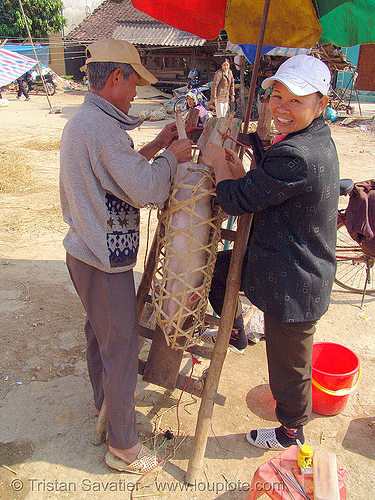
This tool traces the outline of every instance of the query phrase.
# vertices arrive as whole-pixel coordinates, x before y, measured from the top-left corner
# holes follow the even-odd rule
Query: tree
[[[38,39],[47,38],[49,34],[59,32],[66,25],[67,21],[61,14],[63,8],[63,4],[62,0],[21,0],[22,4],[30,31],[33,38]],[[27,38],[28,34],[21,11],[19,0],[1,0],[0,5],[0,38]]]

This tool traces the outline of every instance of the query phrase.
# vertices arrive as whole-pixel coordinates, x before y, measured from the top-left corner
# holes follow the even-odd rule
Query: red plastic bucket
[[[351,392],[355,390],[361,378],[361,372],[360,361],[357,355],[349,349],[339,344],[333,343],[320,342],[313,345],[312,360],[312,408],[314,412],[324,415],[335,415],[341,412],[344,408]],[[355,377],[357,378],[353,385]]]

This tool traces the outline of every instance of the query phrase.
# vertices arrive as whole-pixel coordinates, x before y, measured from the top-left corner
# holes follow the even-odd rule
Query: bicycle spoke
[[[339,222],[338,228],[338,232],[336,252],[337,266],[335,281],[341,287],[356,293],[363,293],[366,286],[366,294],[371,294],[375,293],[375,284],[374,259],[364,255],[360,245],[355,242],[350,236],[344,224]]]

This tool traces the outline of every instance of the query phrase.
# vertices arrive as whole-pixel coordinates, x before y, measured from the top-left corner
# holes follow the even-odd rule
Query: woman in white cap
[[[246,173],[240,160],[232,151],[210,144],[203,153],[203,162],[213,167],[216,175],[218,201],[226,213],[235,215],[254,212],[253,223],[243,267],[241,288],[252,303],[264,312],[266,345],[270,386],[276,403],[276,415],[281,425],[275,428],[264,428],[250,431],[246,436],[249,443],[259,448],[282,450],[292,445],[304,442],[303,426],[309,421],[312,406],[311,387],[311,365],[313,338],[317,321],[328,309],[335,270],[336,217],[339,192],[339,174],[337,152],[322,114],[328,102],[330,71],[322,61],[311,56],[297,55],[283,63],[275,75],[263,81],[263,89],[273,85],[270,106],[275,125],[279,132],[278,141],[266,150],[257,151],[258,163],[257,168]],[[221,313],[230,256],[229,251],[219,254],[212,283],[210,299],[217,314]],[[242,318],[238,315],[234,323],[241,329]]]

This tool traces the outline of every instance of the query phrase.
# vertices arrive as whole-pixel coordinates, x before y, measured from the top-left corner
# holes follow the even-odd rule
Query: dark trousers
[[[87,314],[85,329],[87,341],[87,362],[90,380],[93,388],[95,406],[99,411],[105,396],[108,415],[108,426],[109,444],[113,447],[121,449],[129,449],[138,443],[134,396],[137,379],[138,365],[138,326],[136,300],[133,274],[132,270],[118,273],[107,273],[86,264],[67,254],[67,265],[74,285],[85,309]]]
[[[270,388],[276,403],[276,415],[279,421],[288,428],[294,428],[298,426],[307,424],[311,415],[312,399],[312,387],[311,383],[312,371],[312,359],[313,337],[317,321],[309,322],[283,323],[264,313],[265,334]]]
[[[216,314],[221,316],[224,299],[226,288],[226,284],[232,251],[230,250],[225,250],[218,253],[212,280],[211,283],[211,289],[209,295],[210,302]],[[241,305],[238,299],[235,316],[236,320],[241,312]],[[242,267],[246,268],[246,256]]]
[[[269,379],[270,386],[273,396],[276,401],[276,415],[281,424],[291,428],[306,424],[310,418],[312,402],[311,387],[311,368],[313,337],[317,321],[310,322],[286,323],[279,321],[264,313],[265,332]],[[210,303],[217,314],[221,315],[224,300],[226,284],[229,269],[231,254],[231,249],[218,253],[209,296]],[[242,269],[246,269],[246,256]],[[237,303],[237,312],[240,307]]]
[[[17,80],[18,84],[18,90],[17,97],[21,97],[22,93],[24,95],[26,99],[29,98],[28,92],[27,91],[24,86],[24,83],[22,79],[19,79]]]

